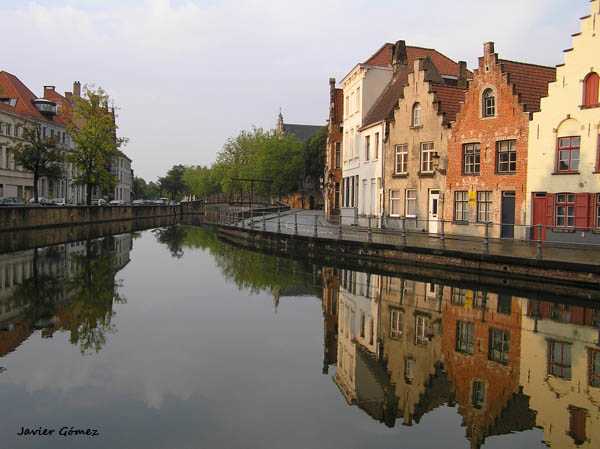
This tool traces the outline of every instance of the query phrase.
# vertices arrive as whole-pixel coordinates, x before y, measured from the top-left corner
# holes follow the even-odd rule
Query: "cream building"
[[[535,113],[529,128],[528,168],[527,173],[527,199],[528,203],[526,223],[534,225],[533,237],[538,238],[538,226],[543,227],[543,238],[552,240],[600,243],[600,236],[596,231],[600,229],[600,110],[599,91],[600,69],[600,0],[591,0],[591,14],[581,19],[581,31],[573,35],[573,47],[565,51],[564,64],[557,66],[557,81],[549,85],[548,97],[542,99],[540,112]]]
[[[376,156],[374,151],[377,147],[381,148],[381,140],[383,136],[382,128],[373,129],[361,136],[360,130],[363,125],[363,120],[392,77],[392,69],[391,64],[393,44],[386,44],[365,62],[357,65],[344,77],[340,84],[343,91],[344,102],[343,119],[343,128],[342,197],[341,217],[345,224],[354,223],[355,214],[368,215],[379,215],[378,201],[382,174],[382,158],[381,149]],[[365,158],[365,144],[363,139],[372,139],[368,144],[373,155]]]
[[[554,303],[530,300],[523,309],[521,341],[521,357],[520,384],[523,388],[523,392],[530,398],[530,408],[536,412],[536,425],[544,430],[544,442],[550,447],[557,448],[588,449],[597,448],[600,441],[600,346],[598,346],[598,326],[600,315],[597,310]]]
[[[443,216],[443,205],[448,157],[447,148],[451,122],[455,119],[466,89],[468,73],[465,63],[455,63],[434,50],[427,50],[425,58],[415,59],[411,66],[406,65],[405,81],[390,124],[388,142],[386,149],[385,180],[386,198],[386,227],[397,228],[402,225],[399,218],[407,219],[404,223],[407,229],[421,230],[432,233],[441,232]]]

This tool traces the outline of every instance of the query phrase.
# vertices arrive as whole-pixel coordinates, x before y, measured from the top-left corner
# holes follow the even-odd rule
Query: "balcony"
[[[42,114],[49,117],[54,117],[57,113],[57,104],[49,100],[43,99],[34,99],[33,103],[37,110]]]

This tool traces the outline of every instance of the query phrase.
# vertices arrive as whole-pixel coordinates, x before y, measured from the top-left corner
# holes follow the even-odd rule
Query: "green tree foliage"
[[[327,127],[323,127],[320,131],[309,139],[306,143],[304,149],[305,174],[311,177],[313,181],[317,182],[323,175],[325,167],[325,157],[327,138]]]
[[[175,165],[167,172],[166,176],[159,178],[158,182],[161,192],[164,192],[168,194],[172,200],[179,200],[183,194],[187,193],[187,186],[184,180],[185,165]]]
[[[133,183],[133,193],[134,199],[156,199],[160,197],[161,190],[159,184],[153,181],[147,182],[141,177],[135,177]]]
[[[100,88],[96,89],[86,88],[83,98],[74,98],[73,116],[68,128],[76,148],[69,153],[69,160],[78,171],[74,182],[87,187],[86,204],[91,205],[92,193],[93,189],[99,187],[103,192],[112,191],[116,183],[116,178],[110,173],[110,166],[112,159],[117,153],[120,147],[125,143],[126,139],[116,137],[116,125],[114,116],[108,108],[110,97]]]
[[[183,180],[186,186],[188,192],[197,198],[201,198],[221,192],[221,181],[218,177],[218,171],[214,166],[211,168],[203,166],[196,166],[194,167],[186,167],[183,176]]]
[[[39,199],[38,190],[38,180],[42,177],[51,178],[59,178],[62,174],[63,151],[58,147],[56,139],[42,137],[40,127],[36,126],[31,128],[27,127],[23,128],[23,140],[9,149],[14,153],[15,163],[33,174],[33,189],[34,201],[37,203]]]

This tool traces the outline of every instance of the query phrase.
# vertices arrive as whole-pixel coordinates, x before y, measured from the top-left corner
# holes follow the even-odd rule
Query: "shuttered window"
[[[599,106],[599,99],[600,77],[597,73],[593,72],[586,76],[584,82],[583,105],[585,107],[595,107]]]

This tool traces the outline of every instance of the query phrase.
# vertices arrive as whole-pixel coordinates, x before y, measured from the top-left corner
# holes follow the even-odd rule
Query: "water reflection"
[[[600,310],[592,307],[516,296],[499,291],[465,289],[422,278],[399,277],[326,267],[242,249],[220,242],[215,233],[199,227],[175,226],[143,233],[124,282],[118,272],[131,261],[133,233],[0,255],[0,388],[4,395],[29,405],[13,409],[42,422],[85,414],[83,425],[101,425],[110,439],[97,442],[95,447],[127,447],[128,424],[119,425],[111,421],[115,409],[128,410],[136,429],[136,447],[192,447],[198,432],[209,447],[223,447],[235,437],[230,447],[307,447],[355,447],[471,447],[538,447],[542,431],[545,445],[556,448],[595,448],[600,444]],[[177,430],[180,440],[174,440],[156,423],[159,418]],[[288,442],[291,430],[304,429],[305,440],[295,445]],[[47,339],[29,347],[23,344],[35,332]],[[10,431],[25,422],[1,415]],[[116,321],[115,307],[126,302],[121,292],[128,286],[127,303]],[[524,436],[524,446],[512,445],[514,435]],[[264,432],[272,433],[273,444],[264,445]],[[448,437],[450,424],[461,435]],[[61,345],[56,337],[59,333],[69,336]],[[79,366],[80,352],[89,357]],[[344,428],[344,432],[332,433],[331,428]],[[55,410],[47,403],[60,402]],[[120,330],[119,339],[109,337]]]
[[[132,242],[132,234],[124,234],[115,236],[0,255],[0,354],[4,355],[14,350],[36,330],[40,330],[43,338],[51,338],[56,331],[68,332],[72,344],[79,346],[82,353],[100,350],[106,343],[107,335],[115,330],[111,323],[114,314],[113,304],[125,302],[118,292],[119,282],[115,280],[116,273],[128,263]]]
[[[469,290],[399,278],[328,268],[323,270],[323,308],[325,323],[325,363],[336,366],[334,379],[346,401],[357,406],[371,417],[392,428],[398,421],[407,426],[418,424],[424,415],[443,405],[455,406],[462,417],[466,437],[473,448],[481,448],[489,437],[542,428],[546,445],[559,448],[596,447],[600,442],[600,348],[599,343],[600,309],[509,296],[499,293]]]

